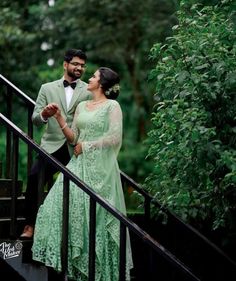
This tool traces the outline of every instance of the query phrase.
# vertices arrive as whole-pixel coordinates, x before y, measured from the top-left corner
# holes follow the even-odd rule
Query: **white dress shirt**
[[[69,108],[70,104],[73,94],[74,89],[72,87],[69,86],[64,88],[65,90],[65,95],[66,99],[67,109]],[[42,121],[46,123],[47,121],[48,120],[44,118],[43,119],[42,114],[39,115],[41,115],[41,119],[44,120]],[[79,80],[76,80],[72,82],[76,82]]]

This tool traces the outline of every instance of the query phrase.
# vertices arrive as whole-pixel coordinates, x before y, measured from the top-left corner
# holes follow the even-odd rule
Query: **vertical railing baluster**
[[[119,271],[119,281],[125,281],[126,279],[126,227],[120,220],[120,254]]]
[[[152,273],[154,267],[153,260],[153,250],[154,249],[150,248],[148,250],[148,262],[149,260],[147,268],[148,271],[147,274],[147,279],[151,281],[154,281],[154,277],[155,278],[153,274]]]
[[[148,222],[149,222],[150,218],[150,204],[151,202],[149,197],[145,196],[144,203],[145,221]]]
[[[39,155],[39,162],[40,168],[38,182],[38,190],[37,192],[39,193],[37,195],[38,201],[37,203],[39,208],[42,203],[44,198],[44,193],[45,177],[45,168],[44,161]]]
[[[2,178],[3,174],[3,164],[4,163],[0,162],[0,178]]]
[[[62,228],[62,234],[61,251],[61,255],[62,273],[62,277],[64,281],[66,281],[68,280],[67,276],[68,268],[68,236],[69,216],[69,180],[68,178],[64,176],[63,185],[63,209]]]
[[[31,119],[33,111],[30,106],[28,109],[28,134],[33,140],[33,124]],[[32,148],[29,146],[27,146],[28,153],[27,156],[27,172],[28,176],[30,174],[30,170],[32,165]]]
[[[12,134],[10,130],[10,129],[7,128],[6,133],[6,158],[5,173],[5,177],[9,179],[10,177],[11,179],[11,148],[12,142],[11,140]]]
[[[89,276],[88,280],[90,281],[94,281],[95,279],[95,256],[96,240],[95,242],[96,236],[96,202],[91,196],[90,198],[90,208],[89,227]]]
[[[5,177],[7,178],[11,178],[12,176],[11,170],[12,172],[11,165],[11,143],[12,145],[11,138],[11,132],[9,128],[7,128],[6,137],[6,162]],[[7,107],[7,111],[6,115],[9,120],[12,120],[12,93],[10,88],[8,86],[7,89],[7,96],[6,101]]]
[[[11,216],[10,231],[10,235],[11,237],[15,237],[16,235],[16,209],[17,193],[16,186],[17,188],[18,174],[18,164],[19,144],[19,137],[15,135],[13,137],[13,150],[12,154],[13,158],[12,165],[12,179],[11,202]]]

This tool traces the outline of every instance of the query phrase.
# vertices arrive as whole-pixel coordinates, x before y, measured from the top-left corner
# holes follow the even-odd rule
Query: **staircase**
[[[10,228],[11,206],[11,194],[12,186],[13,182],[12,179],[4,179],[0,178],[0,216],[1,214],[0,221],[0,238],[3,239],[9,239]],[[21,182],[23,181],[18,181],[17,184],[16,188],[17,192],[17,198],[16,207],[19,211],[17,215],[17,227],[20,229],[17,229],[17,233],[21,230],[24,224],[23,210],[24,198],[24,197],[21,192],[23,183]]]
[[[17,240],[23,228],[25,219],[23,215],[24,195],[21,191],[22,185],[21,181],[17,181],[17,200],[16,235],[11,235],[11,193],[13,181],[10,179],[0,179],[0,262],[0,272],[4,272],[7,280],[9,276],[13,276],[11,280],[18,281],[24,280],[27,281],[43,281],[66,280],[53,270],[37,262],[32,260],[32,256],[31,249],[33,241],[31,240]],[[156,280],[154,276],[158,276],[158,280],[170,280],[168,281],[177,280],[187,281],[190,280],[199,280],[185,277],[184,274],[175,269],[171,268],[168,263],[159,256],[150,252],[143,241],[131,232],[130,235],[133,254],[134,268],[131,272],[131,281]],[[141,226],[146,227],[143,213],[134,215],[130,215],[133,221]],[[151,269],[153,275],[147,278],[150,259],[152,263],[157,264],[159,267]],[[159,268],[161,266],[163,270],[165,269],[161,275]]]
[[[128,219],[121,216],[103,202],[98,200],[95,195],[93,198],[96,203],[100,203],[125,224],[123,225],[129,228],[134,262],[134,268],[131,273],[132,281],[141,281],[145,280],[150,281],[178,281],[199,280],[206,281],[210,280],[219,281],[227,280],[232,281],[236,279],[236,264],[215,245],[195,229],[185,223],[168,210],[162,209],[168,219],[166,224],[150,218],[150,211],[151,205],[155,208],[162,208],[162,206],[148,194],[134,181],[121,171],[121,176],[124,188],[132,187],[143,196],[143,200],[144,212],[139,214],[130,214]],[[7,92],[11,97],[7,99],[8,105],[14,93],[22,99],[27,106],[28,114],[28,135],[23,132],[9,120],[11,116],[11,107],[9,104],[5,116],[0,113],[0,125],[1,131],[5,128],[6,142],[6,162],[12,162],[11,164],[7,163],[0,163],[0,266],[0,272],[6,272],[6,276],[12,276],[14,280],[42,281],[59,280],[67,280],[65,275],[59,275],[52,270],[32,260],[31,253],[32,241],[19,241],[18,238],[23,228],[25,218],[23,216],[24,194],[22,194],[22,181],[17,179],[17,163],[19,150],[18,143],[20,137],[28,146],[28,165],[30,161],[32,150],[33,149],[48,161],[58,163],[53,160],[47,155],[45,156],[38,146],[34,144],[29,136],[32,136],[32,126],[30,119],[34,102],[23,93],[4,77],[0,74],[0,82],[7,87]],[[12,249],[11,252],[16,252],[15,256],[11,258],[4,256],[4,251],[7,247]],[[73,177],[62,167],[58,166],[66,177],[74,181]],[[6,166],[5,171],[11,170],[11,177],[3,175],[2,166]],[[76,178],[76,182],[80,187],[87,188]],[[120,277],[120,281],[125,280],[124,277]],[[94,281],[93,276],[89,280]]]
[[[17,181],[16,187],[17,195],[16,207],[17,211],[16,224],[16,237],[12,236],[11,213],[11,198],[12,192],[13,180],[11,179],[0,178],[0,265],[1,279],[2,281],[5,275],[5,280],[24,281],[48,281],[48,275],[47,268],[37,263],[32,261],[31,252],[32,241],[25,241],[17,240],[23,228],[25,219],[23,215],[24,197],[22,193],[22,188],[23,184],[22,181]],[[0,175],[2,175],[2,171],[0,171]]]

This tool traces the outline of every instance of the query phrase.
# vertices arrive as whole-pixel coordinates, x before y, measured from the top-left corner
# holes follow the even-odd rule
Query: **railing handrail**
[[[131,178],[126,174],[124,172],[120,171],[121,177],[123,177],[126,181],[128,183],[136,190],[144,196],[144,197],[149,199],[151,203],[158,207],[161,210],[169,216],[173,218],[177,221],[181,223],[186,228],[192,232],[197,236],[203,240],[205,242],[223,257],[234,266],[236,267],[236,262],[234,261],[227,255],[218,247],[205,236],[192,226],[185,222],[171,211],[160,203],[157,199],[153,197],[148,193],[137,183]]]
[[[133,222],[99,195],[94,192],[90,187],[76,176],[62,164],[49,154],[43,149],[26,134],[7,118],[2,114],[0,112],[0,119],[3,124],[23,141],[26,143],[34,150],[44,159],[48,161],[60,171],[67,178],[73,182],[91,197],[99,204],[109,212],[127,227],[132,231],[155,251],[159,253],[163,257],[173,265],[178,268],[184,273],[190,277],[194,280],[201,280],[193,274],[187,267],[170,252],[136,224]]]
[[[32,99],[17,87],[12,83],[5,77],[1,74],[0,75],[0,79],[6,86],[10,86],[11,88],[12,89],[13,89],[17,96],[18,96],[22,99],[23,99],[25,103],[31,107],[34,107],[35,105],[35,101]]]

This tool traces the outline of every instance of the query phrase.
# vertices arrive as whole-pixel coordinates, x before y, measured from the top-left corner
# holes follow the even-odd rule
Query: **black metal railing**
[[[193,227],[183,221],[171,211],[164,207],[138,184],[131,178],[123,172],[120,171],[122,183],[132,187],[135,190],[143,197],[144,203],[144,220],[151,223],[150,214],[151,208],[157,208],[163,211],[167,218],[168,222],[167,228],[166,227],[164,235],[165,237],[168,232],[168,241],[169,243],[164,246],[177,256],[181,256],[181,259],[189,267],[194,269],[194,272],[200,272],[200,276],[205,274],[205,265],[200,270],[198,259],[200,258],[204,260],[208,263],[208,260],[213,260],[213,267],[208,270],[212,276],[211,270],[214,270],[215,276],[219,275],[218,272],[221,264],[227,264],[226,269],[229,268],[235,272],[236,264],[218,247]],[[28,135],[33,137],[33,128],[31,120],[31,114],[36,103],[10,82],[4,76],[0,75],[0,84],[7,86],[7,95],[12,96],[14,92],[27,106],[28,110]],[[11,152],[11,131],[7,128],[6,154]],[[192,267],[190,256],[196,255],[196,251],[200,252],[196,265]],[[7,106],[8,117],[11,121],[11,111],[12,105],[8,101]],[[184,248],[182,243],[186,244],[189,249],[186,250],[187,254],[183,260],[182,257],[182,253]],[[10,169],[12,166],[10,156],[6,156],[9,162],[5,165]],[[150,227],[144,229],[154,237],[150,231]],[[158,231],[161,232],[162,225],[158,224]],[[208,250],[212,253],[209,257],[207,254]],[[31,147],[29,146],[28,151],[31,151]],[[27,160],[31,161],[29,155]],[[6,100],[12,101],[12,98],[8,99]],[[220,271],[225,272],[224,268]],[[201,243],[201,247],[197,246]],[[187,239],[190,243],[187,244]],[[157,234],[159,241],[161,241],[158,236]],[[29,161],[27,166],[29,167]],[[189,252],[191,247],[191,252]]]
[[[186,279],[184,280],[201,280],[192,273],[188,267],[187,267],[171,253],[138,226],[107,202],[100,196],[95,193],[92,188],[78,178],[69,170],[44,150],[37,144],[25,133],[14,124],[0,112],[0,122],[6,129],[10,131],[13,139],[13,161],[12,166],[13,168],[14,182],[17,182],[18,161],[17,156],[19,152],[19,138],[40,156],[44,161],[48,161],[60,171],[63,175],[63,181],[64,185],[63,194],[63,236],[61,248],[62,248],[62,265],[64,280],[67,280],[67,250],[69,200],[69,182],[71,181],[84,191],[90,198],[90,206],[89,253],[89,281],[95,281],[95,247],[96,243],[95,239],[96,233],[96,205],[99,204],[101,206],[114,216],[120,223],[120,274],[119,281],[125,281],[126,259],[126,233],[127,229],[134,234],[133,235],[138,236],[150,251],[165,259],[167,263],[181,273]],[[16,214],[16,210],[14,206],[11,207],[13,208],[12,215],[12,225],[11,229],[15,232]],[[151,271],[157,266],[151,262],[147,276],[151,279],[153,275]],[[13,191],[12,195],[14,203],[16,200],[16,191]]]
[[[35,101],[34,101],[2,75],[0,73],[0,84],[4,86],[5,86],[5,93],[2,93],[5,95],[6,107],[6,115],[9,120],[12,120],[12,116],[13,112],[12,110],[13,96],[17,96],[22,102],[25,107],[27,111],[27,130],[28,134],[32,139],[33,137],[33,124],[31,120],[31,118],[35,104]],[[6,138],[6,155],[5,170],[5,174],[6,178],[11,178],[11,159],[9,158],[11,154],[11,138],[10,133],[8,130],[6,133],[7,137]],[[27,165],[28,173],[29,173],[32,163],[32,152],[29,146],[28,150],[29,148],[27,155]]]

